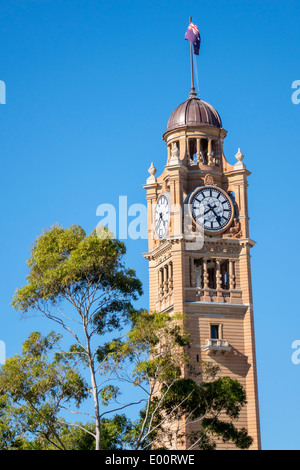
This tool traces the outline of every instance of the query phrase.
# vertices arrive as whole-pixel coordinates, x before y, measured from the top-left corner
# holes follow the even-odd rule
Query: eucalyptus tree
[[[67,353],[72,354],[88,368],[90,373],[90,381],[89,392],[93,398],[94,414],[86,413],[94,420],[95,426],[96,451],[101,449],[101,418],[105,415],[101,411],[101,397],[104,404],[117,394],[117,389],[112,385],[108,385],[109,376],[104,374],[102,367],[106,360],[98,354],[106,334],[118,330],[128,321],[137,315],[133,303],[142,293],[142,286],[134,270],[127,267],[124,261],[126,250],[124,243],[116,239],[105,229],[100,232],[94,231],[89,235],[78,225],[65,228],[56,225],[44,231],[34,242],[27,262],[29,269],[27,284],[17,290],[11,304],[24,314],[37,312],[54,322],[71,335],[72,345]]]
[[[145,405],[141,410],[139,419],[133,425],[129,435],[132,448],[136,450],[167,448],[180,448],[183,443],[190,449],[208,450],[215,449],[218,439],[235,444],[237,448],[245,449],[250,447],[253,441],[244,428],[240,429],[235,425],[246,402],[246,395],[242,386],[237,380],[220,376],[218,366],[213,363],[203,362],[197,368],[193,366],[189,352],[190,342],[189,334],[185,330],[185,317],[180,314],[154,313],[143,312],[135,320],[132,328],[122,340],[116,339],[97,351],[101,358],[106,358],[107,365],[120,383],[124,381],[139,389]]]
[[[88,395],[88,384],[81,374],[76,364],[76,357],[72,354],[61,354],[60,349],[61,336],[53,332],[45,336],[33,331],[23,345],[22,352],[8,359],[0,369],[0,450],[95,450],[95,422],[66,422],[64,415],[66,408],[71,406],[75,409],[81,407]],[[106,450],[111,449],[122,449],[127,432],[131,429],[131,422],[124,414],[101,419],[101,448]]]
[[[66,356],[55,353],[55,349],[61,337],[53,332],[44,337],[39,332],[33,332],[23,344],[22,353],[7,359],[5,363],[0,370],[0,448],[9,450],[26,449],[38,450],[49,446],[54,449],[67,450],[60,435],[65,425],[60,413],[71,404],[75,408],[80,406],[87,396],[88,386],[76,367],[76,361],[73,355]]]

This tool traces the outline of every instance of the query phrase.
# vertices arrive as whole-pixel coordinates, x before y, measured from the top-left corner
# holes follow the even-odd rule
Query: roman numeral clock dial
[[[157,235],[159,239],[163,239],[166,235],[169,224],[170,214],[169,203],[168,199],[165,195],[161,195],[163,196],[160,196],[157,202],[155,209],[155,230]]]
[[[216,234],[224,232],[232,222],[234,214],[234,209],[232,201],[226,192],[214,186],[205,186],[196,189],[190,196],[190,212],[195,222],[204,229],[204,231],[210,234]]]

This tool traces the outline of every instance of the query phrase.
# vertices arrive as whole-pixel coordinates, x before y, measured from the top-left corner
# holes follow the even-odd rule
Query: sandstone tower
[[[185,312],[192,340],[191,355],[195,363],[205,360],[213,361],[220,365],[222,375],[238,379],[246,391],[248,404],[241,412],[238,427],[245,427],[254,439],[252,449],[260,449],[260,436],[251,275],[250,250],[256,244],[250,239],[247,194],[247,179],[250,173],[243,162],[243,155],[239,149],[236,155],[237,163],[230,165],[223,154],[223,141],[227,133],[217,112],[212,106],[198,98],[193,86],[186,101],[178,106],[170,116],[163,138],[167,148],[167,161],[163,173],[157,177],[155,167],[151,165],[146,185],[148,210],[148,231],[149,237],[148,252],[144,255],[149,262],[150,311]],[[192,239],[195,234],[200,234],[198,238]],[[232,448],[227,443],[223,448]]]

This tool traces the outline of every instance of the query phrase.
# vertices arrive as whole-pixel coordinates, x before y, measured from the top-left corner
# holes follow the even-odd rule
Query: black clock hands
[[[160,224],[163,219],[162,217],[163,215],[161,212],[159,215],[159,220],[158,220],[156,225],[158,228]]]
[[[212,206],[209,204],[208,203],[209,209],[204,212],[204,216],[205,215],[209,212],[212,211],[216,218],[216,222],[217,221],[220,226],[221,224],[222,217],[218,214],[216,213],[214,209],[217,207],[216,204],[213,206]]]
[[[209,209],[206,210],[203,215],[205,215],[212,210],[211,209],[210,205],[209,204]]]

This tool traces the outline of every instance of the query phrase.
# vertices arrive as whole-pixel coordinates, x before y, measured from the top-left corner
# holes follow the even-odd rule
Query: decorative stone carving
[[[235,156],[236,159],[238,160],[234,167],[236,168],[234,169],[245,169],[246,167],[242,161],[244,159],[244,155],[242,153],[240,148],[239,147],[238,152]]]
[[[150,168],[148,170],[149,174],[150,172],[150,176],[147,180],[147,184],[151,184],[156,183],[156,179],[155,175],[157,171],[153,164],[153,162],[152,161]]]
[[[197,266],[196,264],[194,267],[195,278],[196,282],[196,287],[201,288],[202,284],[202,269],[201,265]]]
[[[171,153],[171,157],[179,157],[179,150],[177,146],[177,144],[175,141],[172,145]]]
[[[200,163],[204,164],[204,156],[202,151],[198,151],[200,152],[197,152],[197,162]]]
[[[241,225],[238,219],[234,219],[233,225],[230,227],[228,231],[225,235],[226,236],[230,238],[238,238],[242,237]]]
[[[202,271],[201,260],[197,259],[192,259],[191,262],[191,286],[201,288],[202,284]]]
[[[198,164],[198,162],[193,160],[194,159],[188,158],[188,164],[191,166],[197,166]]]
[[[226,246],[221,243],[219,244],[214,246],[210,246],[206,244],[199,250],[199,253],[209,253],[214,256],[223,256],[226,252],[226,256],[228,254],[237,254],[239,253],[241,249],[240,245],[236,246]],[[227,238],[234,238],[232,237],[228,237],[227,235]]]
[[[213,152],[212,153],[208,153],[208,165],[210,166],[214,166],[215,164]]]
[[[168,185],[168,180],[166,179],[164,179],[162,185],[162,190],[163,192],[167,192],[169,188]]]
[[[179,150],[175,141],[172,145],[171,151],[171,155],[169,163],[171,165],[175,165],[180,163],[179,154]]]
[[[206,174],[205,178],[204,179],[204,185],[211,185],[215,186],[215,182],[213,176],[210,174]]]

